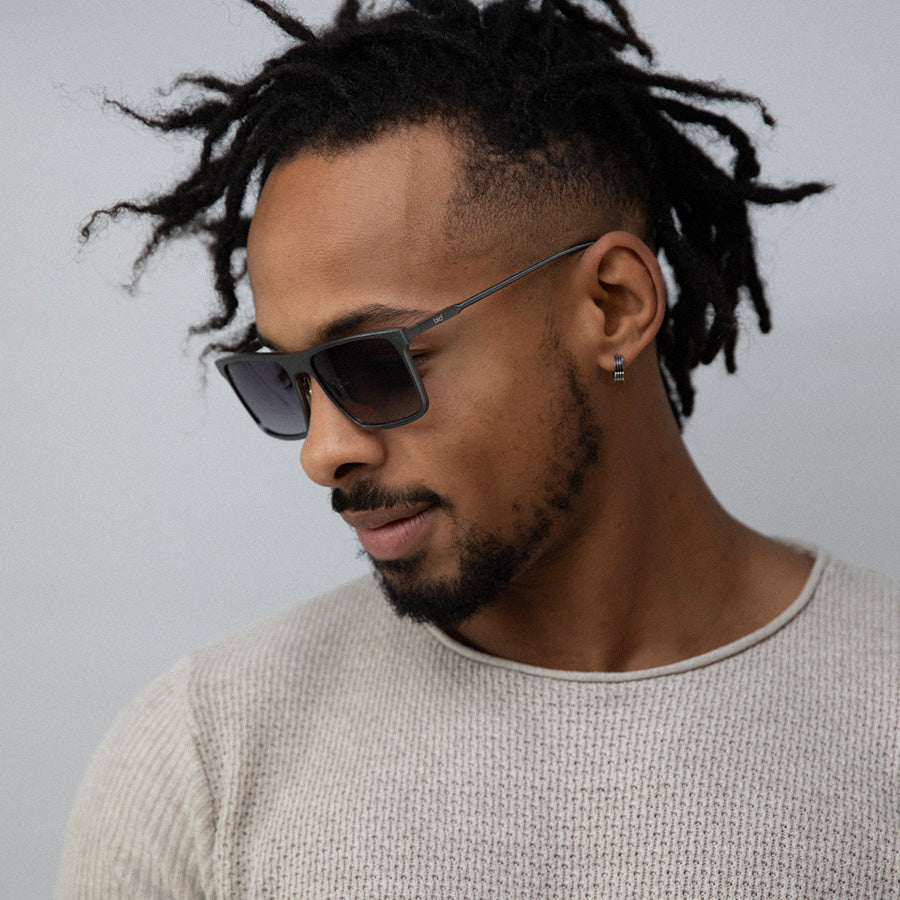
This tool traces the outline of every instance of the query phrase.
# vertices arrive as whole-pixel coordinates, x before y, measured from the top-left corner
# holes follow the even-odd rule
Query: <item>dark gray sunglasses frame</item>
[[[485,289],[459,302],[450,305],[414,325],[358,334],[321,344],[307,350],[291,353],[267,352],[251,352],[231,354],[216,360],[216,365],[257,425],[268,435],[285,440],[299,440],[306,437],[308,426],[295,433],[287,434],[278,433],[267,428],[244,398],[229,374],[228,368],[232,363],[278,363],[290,378],[298,393],[308,422],[310,415],[308,401],[298,380],[298,376],[316,380],[328,398],[351,420],[362,427],[384,429],[405,425],[421,417],[428,410],[428,397],[409,349],[410,342],[420,334],[459,314],[462,310],[495,293],[557,259],[588,248],[593,242],[577,244],[555,253]],[[374,338],[386,340],[395,347],[406,368],[419,400],[419,408],[410,415],[385,422],[373,423],[363,421],[346,409],[327,384],[318,377],[313,366],[313,358],[317,355],[347,344],[369,340]]]

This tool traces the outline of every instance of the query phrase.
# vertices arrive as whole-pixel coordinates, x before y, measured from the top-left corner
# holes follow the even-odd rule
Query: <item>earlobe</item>
[[[601,368],[611,373],[616,372],[616,357],[621,357],[628,366],[652,343],[663,321],[666,300],[664,281],[658,261],[652,251],[636,236],[627,232],[611,232],[606,234],[585,251],[578,268],[583,300],[594,305],[587,314],[593,318],[592,337],[595,345],[594,356]]]

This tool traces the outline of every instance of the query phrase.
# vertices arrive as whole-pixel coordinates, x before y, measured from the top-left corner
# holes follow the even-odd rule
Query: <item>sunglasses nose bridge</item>
[[[301,397],[307,401],[310,395],[312,384],[312,380],[310,374],[304,371],[300,371],[294,378],[294,384],[300,393]]]
[[[308,428],[310,419],[310,395],[312,383],[314,376],[309,360],[301,359],[294,359],[287,365],[283,366],[299,398],[304,410],[306,422],[306,428]]]

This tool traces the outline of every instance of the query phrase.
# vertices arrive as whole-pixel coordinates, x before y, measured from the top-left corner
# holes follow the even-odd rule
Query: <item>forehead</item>
[[[461,152],[443,129],[423,126],[398,130],[363,145],[337,153],[305,152],[276,166],[265,183],[254,216],[248,240],[248,266],[260,334],[285,347],[302,341],[304,347],[326,320],[351,314],[358,308],[380,304],[429,309],[428,296],[440,296],[452,282],[453,270],[465,265],[452,234],[451,204],[460,184]]]

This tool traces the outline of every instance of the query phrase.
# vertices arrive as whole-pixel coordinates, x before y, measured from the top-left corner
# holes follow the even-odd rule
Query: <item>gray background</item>
[[[177,247],[157,262],[134,299],[120,290],[141,232],[130,226],[109,228],[91,248],[78,253],[75,228],[90,209],[164,184],[190,161],[189,147],[166,143],[98,107],[100,89],[136,103],[153,103],[153,89],[185,70],[208,68],[239,74],[280,43],[260,15],[233,0],[44,0],[7,10],[0,40],[2,75],[2,324],[3,534],[0,657],[0,897],[35,898],[50,894],[72,796],[90,754],[118,710],[153,677],[190,648],[365,570],[350,533],[328,510],[327,494],[304,481],[296,445],[267,440],[255,431],[214,371],[204,391],[194,348],[183,343],[186,326],[202,316],[211,297],[203,257],[194,247]],[[761,140],[769,177],[832,179],[838,189],[797,209],[759,215],[760,251],[774,309],[775,333],[763,339],[747,320],[738,376],[725,379],[718,364],[701,373],[699,405],[686,437],[707,479],[729,509],[760,530],[823,544],[845,557],[898,575],[898,339],[897,190],[897,5],[893,0],[757,3],[734,0],[640,0],[631,6],[664,67],[754,90],[765,98],[781,124],[772,135],[750,116],[741,118]],[[306,7],[315,21],[325,7]]]

